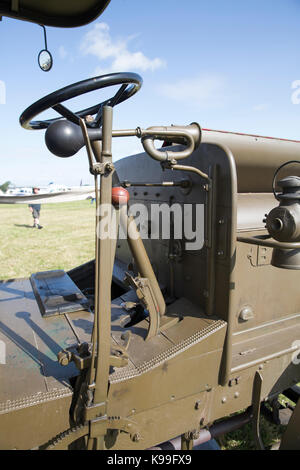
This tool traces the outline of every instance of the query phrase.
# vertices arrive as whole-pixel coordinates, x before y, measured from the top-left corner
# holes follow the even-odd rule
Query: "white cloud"
[[[193,78],[188,78],[177,81],[177,82],[161,84],[157,89],[158,93],[161,94],[171,100],[179,102],[184,102],[191,105],[215,107],[222,106],[226,99],[224,94],[225,88],[225,82],[223,78],[214,76],[200,76]]]
[[[97,57],[102,62],[106,61],[105,65],[99,65],[96,70],[96,74],[103,74],[111,72],[130,71],[134,71],[138,70],[145,71],[149,70],[153,71],[166,65],[162,59],[158,58],[151,59],[145,56],[141,51],[131,52],[128,48],[128,43],[132,40],[134,36],[130,36],[124,39],[113,39],[110,34],[110,27],[105,23],[99,23],[94,26],[92,30],[86,33],[80,46],[81,52],[85,55],[91,54]]]
[[[59,55],[61,59],[65,59],[68,53],[67,52],[67,51],[63,45],[61,45],[58,50]]]

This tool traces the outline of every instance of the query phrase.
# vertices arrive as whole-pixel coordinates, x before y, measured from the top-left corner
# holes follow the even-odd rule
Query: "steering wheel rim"
[[[31,130],[36,130],[47,129],[52,123],[65,117],[79,126],[79,118],[84,116],[98,114],[97,123],[95,120],[86,124],[91,127],[95,127],[100,124],[101,116],[99,113],[104,105],[114,106],[126,100],[135,94],[141,88],[143,81],[141,77],[135,73],[113,73],[83,80],[67,86],[47,95],[34,103],[24,110],[19,119],[21,126],[26,129]],[[69,110],[61,104],[65,101],[76,97],[88,92],[116,85],[121,85],[120,89],[113,97],[98,104],[74,113]],[[57,118],[45,120],[33,120],[37,115],[45,111],[50,108],[55,109],[62,116]]]

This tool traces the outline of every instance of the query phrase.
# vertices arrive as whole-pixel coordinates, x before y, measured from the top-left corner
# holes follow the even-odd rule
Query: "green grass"
[[[255,450],[255,445],[253,437],[252,423],[249,423],[239,430],[229,433],[223,436],[218,440],[222,450]],[[262,440],[265,448],[268,449],[279,444],[287,426],[271,424],[261,413],[260,420],[260,428]],[[289,405],[296,406],[296,404],[280,393],[278,400],[283,407],[287,407]],[[300,387],[300,383],[296,384]]]
[[[27,277],[33,272],[57,269],[68,270],[93,258],[95,245],[94,241],[95,205],[91,205],[89,200],[70,203],[48,204],[42,204],[40,222],[43,230],[32,229],[33,219],[27,204],[9,205],[0,205],[0,235],[1,239],[0,250],[0,279],[9,279],[21,277]]]
[[[253,436],[252,424],[250,423],[242,428],[236,431],[227,434],[223,436],[218,440],[222,450],[256,450],[254,441]],[[261,416],[260,421],[260,427],[262,440],[264,445],[266,449],[270,449],[274,445],[276,445],[280,441],[283,434],[286,428],[285,426],[271,424],[268,420]]]

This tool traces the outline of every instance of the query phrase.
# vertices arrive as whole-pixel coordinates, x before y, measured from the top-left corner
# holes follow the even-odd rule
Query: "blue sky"
[[[39,26],[6,18],[0,23],[0,92],[0,183],[9,180],[18,185],[43,185],[51,181],[73,185],[92,182],[84,150],[68,160],[52,156],[44,144],[44,131],[28,131],[21,128],[18,121],[20,113],[32,103],[47,94],[73,82],[112,71],[133,71],[142,75],[144,83],[140,92],[128,101],[115,108],[114,128],[148,127],[155,125],[186,124],[197,120],[202,127],[274,136],[300,140],[300,104],[292,104],[292,94],[300,103],[300,81],[300,45],[300,0],[211,0],[207,2],[196,0],[151,0],[112,0],[102,16],[92,23],[83,27],[72,29],[47,28],[48,46],[54,58],[53,69],[47,73],[42,72],[37,65],[37,54],[43,47],[43,31]],[[133,138],[117,140],[113,147],[115,160],[142,150],[140,142]],[[74,110],[99,102],[108,97],[107,92],[98,91],[69,104]],[[5,105],[3,97],[3,84],[5,84]],[[49,113],[43,117],[55,116]]]

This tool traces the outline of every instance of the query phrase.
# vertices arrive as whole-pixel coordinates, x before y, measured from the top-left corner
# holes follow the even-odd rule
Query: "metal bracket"
[[[92,405],[86,406],[84,412],[84,420],[86,421],[90,421],[96,419],[100,417],[103,419],[107,405],[105,401],[104,403],[99,403]]]
[[[181,436],[181,450],[190,451],[188,450],[193,450],[193,438],[191,434],[192,433],[186,433],[182,435]]]
[[[130,339],[130,335],[128,341],[128,343],[124,346],[118,345],[114,345],[111,349],[110,362],[110,366],[119,368],[120,367],[125,367],[128,363],[128,358],[129,358],[128,354],[126,350],[129,344]]]
[[[107,429],[122,431],[128,433],[130,437],[133,442],[138,442],[141,438],[137,425],[135,422],[127,418],[115,417],[102,416],[102,417],[95,419],[90,422],[90,438],[97,438],[106,434]]]
[[[74,362],[75,366],[80,370],[83,370],[89,368],[91,364],[92,358],[90,351],[90,345],[87,343],[82,343],[82,344],[70,347],[66,349],[60,351],[57,355],[58,360],[59,364],[63,366],[67,366],[70,362]],[[117,368],[121,367],[125,367],[128,363],[128,354],[126,351],[130,340],[130,336],[124,346],[116,345],[111,345],[110,365]]]
[[[264,447],[260,432],[260,419],[261,397],[262,385],[263,379],[260,373],[257,371],[255,375],[253,387],[252,408],[252,414],[253,414],[252,418],[254,437],[257,449],[260,450],[264,450]]]
[[[105,164],[103,163],[94,163],[90,169],[90,172],[95,175],[95,174],[100,175],[106,174],[105,173]]]
[[[248,260],[249,259],[252,266],[255,267],[270,265],[271,261],[272,253],[272,249],[265,247],[260,246],[256,246],[252,245],[249,252],[247,255]]]
[[[78,345],[74,345],[60,351],[57,355],[58,360],[59,364],[63,366],[67,366],[70,362],[74,362],[76,366],[79,370],[83,370],[88,368],[91,364],[90,343],[82,343]]]
[[[91,169],[90,170],[92,174],[103,175],[114,170],[115,167],[114,166],[111,162],[107,162],[105,163],[97,163],[93,164]]]
[[[84,119],[80,118],[79,121],[84,140],[85,145],[87,152],[88,159],[89,161],[90,173],[94,175],[103,175],[107,172],[112,172],[115,168],[112,162],[108,162],[102,163],[94,161],[92,148],[86,125]],[[102,151],[102,155],[109,156],[111,157],[111,153]]]
[[[126,273],[125,281],[135,290],[138,298],[144,307],[149,313],[149,327],[147,335],[145,339],[146,341],[158,334],[160,325],[160,320],[159,309],[150,283],[148,279],[139,277],[134,278],[128,273]]]

